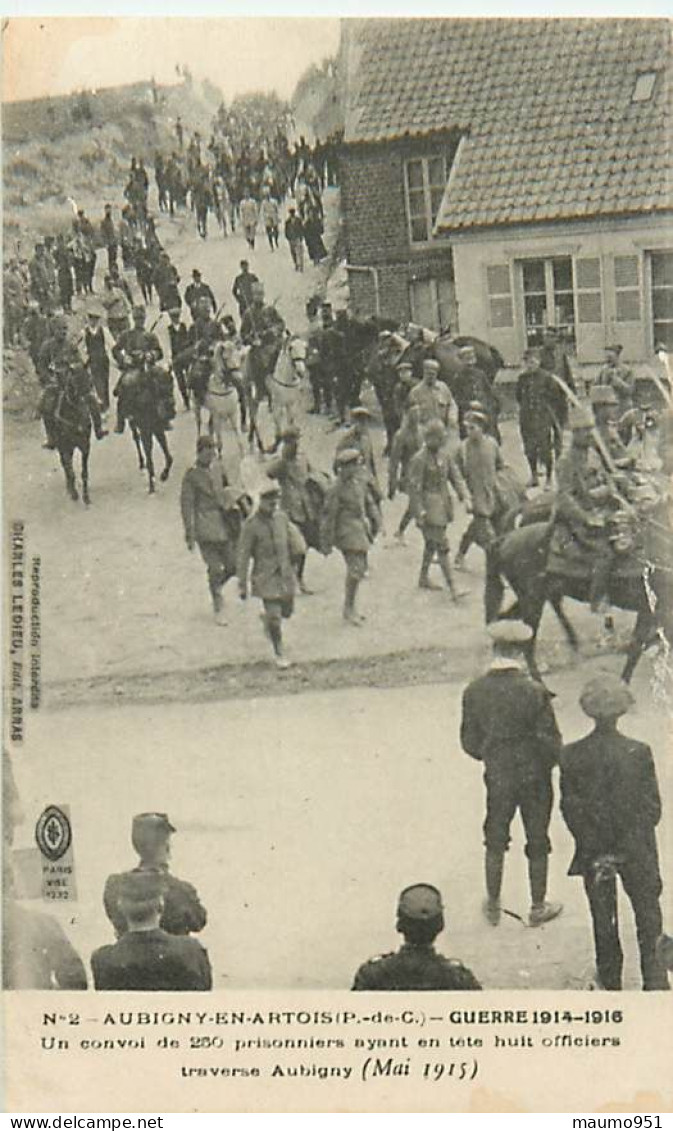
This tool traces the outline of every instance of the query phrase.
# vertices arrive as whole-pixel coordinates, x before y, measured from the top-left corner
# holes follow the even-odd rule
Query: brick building
[[[659,341],[673,348],[673,171],[670,128],[671,88],[670,24],[662,20],[419,20],[344,20],[342,40],[346,126],[342,171],[342,201],[352,306],[360,312],[381,314],[487,338],[513,364],[546,323],[558,325],[579,361],[597,361],[607,341],[619,338],[629,359],[646,358]]]

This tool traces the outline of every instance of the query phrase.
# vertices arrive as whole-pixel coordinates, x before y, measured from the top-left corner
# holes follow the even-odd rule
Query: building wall
[[[341,204],[347,259],[349,266],[375,268],[376,286],[373,272],[349,271],[350,307],[360,316],[378,313],[384,317],[408,321],[413,317],[409,290],[415,282],[433,278],[453,281],[452,251],[445,241],[437,240],[421,245],[412,245],[409,234],[404,183],[404,163],[408,158],[445,154],[449,167],[457,140],[450,134],[437,134],[433,138],[375,145],[345,147],[340,160]]]
[[[673,232],[669,218],[661,217],[594,220],[553,225],[520,226],[477,233],[454,233],[449,235],[453,253],[459,332],[484,338],[499,349],[508,364],[518,364],[525,346],[526,336],[520,264],[526,259],[571,256],[574,265],[577,360],[588,363],[600,361],[605,345],[618,340],[624,347],[624,360],[644,360],[653,354],[652,309],[648,251],[673,250]],[[505,281],[509,280],[509,296],[505,291]]]

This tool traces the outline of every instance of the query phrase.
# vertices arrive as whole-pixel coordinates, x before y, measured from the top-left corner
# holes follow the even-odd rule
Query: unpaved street
[[[581,880],[565,876],[572,854],[570,837],[554,807],[549,895],[565,902],[561,919],[535,931],[506,914],[496,930],[481,920],[483,790],[480,767],[461,752],[458,741],[461,684],[337,692],[194,705],[181,704],[43,713],[33,720],[30,745],[13,758],[26,817],[16,844],[30,846],[36,818],[48,802],[70,804],[79,900],[61,918],[83,958],[112,936],[100,899],[107,874],[133,864],[129,824],[134,813],[150,809],[167,810],[175,826],[173,871],[197,885],[210,916],[203,938],[210,952],[217,988],[347,988],[361,960],[395,947],[394,906],[400,888],[419,879],[439,885],[446,900],[447,933],[438,939],[440,950],[464,960],[489,987],[582,987],[592,973],[591,931]],[[665,805],[661,829],[670,829],[673,789],[665,713],[652,705],[643,673],[634,683],[639,706],[624,721],[624,731],[653,744]],[[576,705],[578,691],[590,669],[587,664],[552,680],[560,725],[567,741],[587,731],[590,724]],[[528,913],[528,892],[521,828],[517,818],[506,868],[503,905],[521,916]],[[627,987],[639,985],[632,916],[622,903]],[[665,892],[664,922],[672,922],[671,847],[659,837]]]

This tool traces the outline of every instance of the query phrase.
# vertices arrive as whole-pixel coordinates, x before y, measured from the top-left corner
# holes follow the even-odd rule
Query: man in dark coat
[[[190,310],[193,320],[196,316],[198,307],[200,300],[205,298],[208,302],[214,315],[217,310],[217,303],[213,292],[210,286],[203,281],[202,274],[197,268],[192,271],[192,281],[187,287],[184,294],[185,301]]]
[[[477,364],[476,352],[472,346],[467,345],[460,348],[459,353],[460,368],[454,377],[452,387],[458,407],[458,419],[460,438],[464,439],[466,435],[465,417],[474,403],[481,405],[487,417],[487,430],[500,443],[498,420],[500,408],[498,400],[493,390],[492,384],[485,373]]]
[[[189,409],[189,392],[186,377],[188,365],[189,333],[185,323],[180,319],[181,311],[178,306],[169,310],[169,319],[168,330],[171,353],[171,359],[172,369],[186,410]]]
[[[108,269],[111,273],[117,266],[118,242],[119,244],[118,236],[112,216],[112,205],[106,204],[104,210],[104,216],[100,225],[100,232],[102,244],[106,248],[108,260]]]
[[[159,926],[171,935],[185,935],[202,930],[206,924],[207,914],[199,899],[197,891],[192,885],[173,876],[169,871],[170,837],[176,831],[165,813],[148,812],[133,817],[131,836],[132,845],[140,858],[139,864],[131,873],[112,874],[106,881],[103,898],[105,910],[119,939],[129,928],[121,902],[124,880],[129,875],[154,875],[161,879],[163,899]]]
[[[519,407],[519,425],[524,452],[531,471],[530,486],[537,486],[539,482],[538,472],[541,466],[545,471],[548,486],[552,477],[555,428],[554,406],[557,400],[555,385],[551,376],[541,365],[539,349],[532,347],[525,351],[523,359],[526,368],[517,376],[516,397]]]
[[[488,627],[493,644],[493,661],[488,672],[470,683],[463,694],[461,744],[468,755],[484,764],[484,778],[486,789],[486,818],[484,824],[486,899],[483,912],[493,927],[500,921],[500,895],[505,854],[510,842],[510,826],[518,808],[524,825],[531,897],[529,925],[535,927],[553,919],[562,912],[562,904],[546,902],[548,859],[551,848],[548,832],[553,800],[552,771],[561,750],[561,741],[548,690],[530,677],[523,658],[532,638],[532,630],[520,621],[501,620]]]
[[[113,392],[118,397],[116,433],[124,432],[126,413],[124,392],[128,381],[132,380],[132,372],[139,369],[153,370],[163,356],[163,350],[155,333],[145,328],[146,312],[144,306],[135,306],[133,310],[133,327],[120,334],[112,350],[113,357],[122,373]]]
[[[84,345],[88,369],[92,380],[95,391],[103,409],[106,413],[110,406],[109,380],[110,370],[110,360],[108,352],[108,342],[105,328],[102,326],[100,312],[91,308],[87,313],[87,324],[84,330]]]
[[[576,392],[576,388],[568,356],[558,336],[556,327],[548,326],[544,330],[541,354],[541,365],[545,371],[562,379],[564,383],[571,391]],[[555,422],[554,437],[554,446],[556,461],[560,458],[563,446],[563,431],[567,422],[569,409],[567,396],[564,390],[556,382],[552,382],[553,392],[552,408]]]
[[[215,448],[213,439],[209,436],[201,436],[197,441],[196,464],[184,473],[181,490],[181,512],[187,548],[191,552],[197,544],[207,570],[208,582],[216,623],[225,625],[222,590],[227,580],[236,574],[236,534],[227,518],[227,512],[236,510],[238,493],[229,488],[220,462],[214,468]]]
[[[118,907],[127,928],[115,944],[100,947],[92,954],[91,963],[95,988],[99,990],[152,991],[204,991],[212,989],[212,975],[207,952],[196,939],[175,936],[159,926],[165,915],[166,888],[164,875],[156,871],[135,871],[118,876]]]
[[[656,944],[662,932],[660,897],[662,889],[655,830],[661,816],[661,803],[651,747],[619,733],[616,720],[634,703],[630,690],[615,676],[603,675],[587,683],[580,697],[580,705],[596,724],[591,734],[564,747],[561,758],[561,810],[577,846],[568,874],[582,875],[592,917],[597,969],[602,989],[621,990],[623,957],[618,928],[616,879],[618,875],[634,910],[644,991],[669,989],[668,978]]]
[[[236,277],[232,289],[232,293],[237,302],[241,319],[252,302],[254,284],[259,282],[258,277],[249,271],[249,262],[243,259],[240,263],[240,273]]]
[[[481,986],[470,970],[457,960],[447,958],[435,951],[434,942],[445,926],[441,894],[434,886],[422,883],[410,886],[401,892],[398,903],[396,929],[404,937],[404,943],[398,951],[371,959],[358,969],[352,987],[353,991],[384,991],[481,990]]]

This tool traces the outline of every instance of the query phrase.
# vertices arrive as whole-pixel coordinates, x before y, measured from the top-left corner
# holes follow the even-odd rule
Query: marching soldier
[[[598,976],[603,990],[621,990],[623,955],[619,937],[616,882],[619,875],[635,916],[644,991],[670,989],[661,950],[656,948],[663,929],[660,902],[662,888],[655,831],[661,816],[661,803],[651,747],[621,734],[617,727],[618,718],[626,713],[635,700],[626,685],[615,676],[605,675],[591,680],[583,690],[579,701],[586,714],[594,720],[594,731],[563,749],[561,759],[561,811],[575,841],[575,852],[568,874],[582,876],[592,918]]]
[[[189,347],[189,333],[185,323],[181,319],[181,308],[174,307],[169,310],[169,319],[168,330],[171,352],[171,359],[172,367],[185,410],[189,410],[189,391],[187,385],[186,376],[188,364],[187,352]]]
[[[124,393],[125,385],[132,370],[152,369],[163,358],[163,350],[155,333],[145,329],[146,313],[144,306],[135,306],[133,310],[133,327],[120,334],[112,350],[114,359],[121,371],[121,376],[113,392],[118,398],[116,432],[123,434],[126,414],[124,404]]]
[[[351,425],[339,438],[336,449],[336,457],[343,451],[357,450],[361,457],[358,467],[358,472],[370,490],[377,505],[380,505],[383,496],[379,482],[370,430],[371,414],[364,405],[356,405],[351,410]]]
[[[464,417],[465,439],[461,441],[456,461],[466,486],[467,497],[466,506],[473,516],[461,539],[455,563],[457,569],[461,569],[468,549],[474,541],[488,554],[497,536],[496,529],[498,520],[503,510],[498,491],[498,474],[504,467],[501,450],[493,435],[487,435],[488,417],[478,409],[471,409]]]
[[[165,813],[148,812],[134,816],[132,823],[131,838],[132,844],[140,859],[138,866],[129,873],[113,874],[106,881],[103,898],[104,907],[119,939],[128,931],[128,924],[121,901],[124,882],[129,875],[144,876],[149,875],[161,880],[163,900],[159,925],[162,930],[172,935],[185,935],[202,930],[206,926],[207,914],[199,899],[196,889],[190,884],[173,876],[169,871],[170,847],[170,837],[176,830]]]
[[[282,671],[291,665],[284,653],[282,633],[282,620],[290,618],[293,612],[296,578],[295,571],[298,560],[305,556],[306,546],[300,533],[283,511],[277,510],[281,489],[275,482],[262,488],[257,511],[244,522],[239,542],[237,570],[241,600],[248,597],[248,573],[252,561],[252,594],[262,599],[264,610],[262,621],[265,633],[272,644],[276,665]]]
[[[322,538],[323,552],[329,554],[334,546],[340,550],[346,563],[345,594],[342,619],[349,625],[360,627],[365,617],[357,612],[356,602],[359,586],[367,571],[367,558],[369,547],[380,530],[382,523],[380,511],[361,471],[362,455],[358,449],[346,449],[338,452],[335,461],[338,479],[327,495],[323,517]]]
[[[605,348],[605,362],[600,371],[597,380],[598,385],[609,385],[617,395],[618,401],[617,406],[620,419],[633,409],[636,384],[635,376],[630,368],[622,364],[620,359],[623,348],[621,344],[614,344]]]
[[[300,449],[300,431],[295,428],[289,428],[281,438],[282,443],[280,457],[267,466],[266,473],[268,478],[277,482],[281,488],[280,507],[300,532],[307,545],[316,545],[314,526],[315,518],[307,488],[307,482],[312,470],[308,460]],[[306,554],[296,560],[297,580],[301,594],[309,595],[313,592],[306,585],[303,578],[306,558]]]
[[[462,747],[469,756],[483,763],[486,792],[486,816],[484,824],[486,897],[484,912],[487,921],[495,927],[500,921],[500,895],[505,854],[510,842],[510,826],[518,808],[524,825],[531,897],[529,926],[536,927],[558,917],[563,905],[546,901],[548,858],[551,848],[548,832],[553,800],[552,771],[561,751],[561,741],[548,690],[532,679],[526,668],[524,654],[532,639],[532,630],[522,622],[503,620],[490,624],[489,631],[493,644],[493,661],[487,673],[471,682],[464,692],[460,735]]]
[[[422,380],[413,387],[409,395],[409,405],[418,405],[421,415],[421,422],[424,426],[432,420],[439,420],[446,429],[457,418],[457,410],[450,391],[447,385],[438,379],[440,370],[440,364],[435,359],[425,359],[422,364]]]
[[[395,538],[400,544],[404,544],[404,534],[414,516],[410,500],[409,468],[413,458],[423,445],[423,435],[420,425],[420,406],[414,405],[407,410],[400,428],[393,435],[389,463],[389,476],[388,497],[392,502],[398,490],[407,495],[408,502],[395,533]]]
[[[212,975],[207,952],[198,940],[186,937],[177,937],[161,926],[166,916],[166,904],[169,890],[166,885],[166,877],[159,871],[136,871],[119,875],[116,896],[119,913],[125,925],[124,931],[114,944],[103,946],[93,952],[91,960],[94,984],[96,990],[137,991],[205,991],[212,989]]]
[[[454,601],[466,594],[457,590],[450,565],[447,532],[448,524],[453,521],[454,508],[449,488],[450,482],[461,501],[466,502],[467,493],[460,471],[446,448],[446,431],[440,420],[431,420],[424,430],[424,444],[411,461],[408,475],[410,492],[409,496],[412,513],[423,535],[424,546],[418,584],[421,589],[434,589],[438,587],[429,579],[429,571],[433,558],[437,557],[444,578]]]
[[[357,971],[352,987],[353,991],[384,991],[481,990],[481,986],[471,971],[460,962],[437,953],[433,944],[445,925],[441,894],[434,886],[422,883],[410,886],[401,892],[398,903],[396,929],[405,938],[402,947],[396,952],[379,956],[363,964]]]
[[[181,490],[181,511],[187,548],[191,552],[197,544],[205,564],[216,623],[224,626],[227,622],[224,615],[222,590],[227,580],[236,574],[236,553],[235,536],[227,521],[227,511],[235,510],[239,494],[229,488],[220,463],[212,467],[215,454],[214,440],[209,436],[202,436],[197,439],[196,464],[184,473]]]
[[[474,403],[480,404],[487,417],[487,430],[500,442],[498,425],[499,403],[487,376],[477,364],[477,355],[473,346],[465,345],[459,349],[459,358],[460,368],[455,376],[453,388],[455,399],[458,405],[458,420],[460,436],[463,440],[466,434],[465,417]]]

